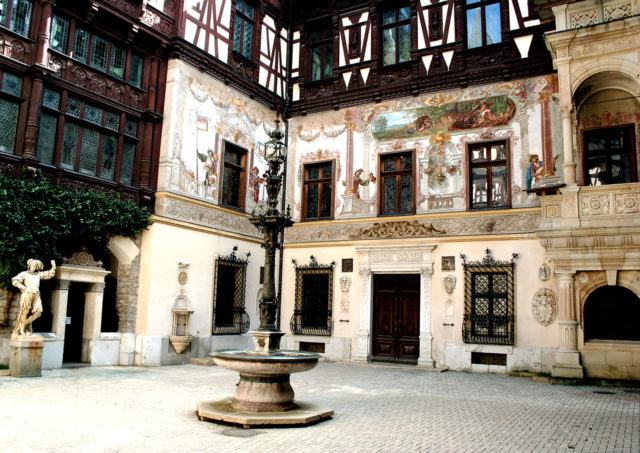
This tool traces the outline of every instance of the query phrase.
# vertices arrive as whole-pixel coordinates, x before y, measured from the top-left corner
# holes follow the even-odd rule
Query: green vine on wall
[[[107,245],[110,238],[116,236],[133,237],[150,224],[149,212],[130,202],[115,199],[93,192],[75,193],[45,181],[37,182],[11,178],[0,174],[0,288],[11,288],[10,278],[26,268],[26,262],[30,257],[41,260],[47,269],[50,260],[55,259],[58,264],[62,258],[80,250],[82,246],[98,260],[108,254]]]

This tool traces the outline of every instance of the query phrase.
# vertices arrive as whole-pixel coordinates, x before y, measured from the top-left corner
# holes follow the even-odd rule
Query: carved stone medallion
[[[537,322],[545,326],[547,326],[556,320],[558,309],[557,299],[553,291],[547,288],[540,288],[534,295],[532,303],[532,309],[533,315]]]
[[[545,281],[549,280],[551,273],[549,266],[545,263],[543,263],[540,267],[538,273],[539,278],[541,281]]]
[[[456,284],[456,279],[455,275],[446,275],[443,280],[445,289],[450,296],[453,292],[455,288]]]

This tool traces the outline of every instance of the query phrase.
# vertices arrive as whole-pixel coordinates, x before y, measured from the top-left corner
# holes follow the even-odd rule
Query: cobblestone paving
[[[309,427],[240,429],[198,420],[194,410],[197,401],[227,397],[234,392],[237,374],[221,368],[190,365],[153,368],[119,367],[46,370],[42,378],[22,378],[0,377],[0,452],[217,452],[395,452],[640,452],[640,393],[634,389],[555,385],[509,376],[452,372],[438,373],[321,363],[315,369],[290,377],[297,399],[319,403],[335,409],[333,419]]]

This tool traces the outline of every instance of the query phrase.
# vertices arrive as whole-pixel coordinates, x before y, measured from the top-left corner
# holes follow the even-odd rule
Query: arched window
[[[584,308],[584,331],[585,341],[594,340],[625,340],[640,341],[640,330],[638,326],[640,319],[640,299],[629,289],[619,286],[605,286],[595,290],[586,300]]]

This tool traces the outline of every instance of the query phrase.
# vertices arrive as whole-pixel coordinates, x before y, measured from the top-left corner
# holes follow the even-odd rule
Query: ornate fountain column
[[[367,362],[369,353],[369,344],[371,317],[371,268],[367,263],[360,266],[359,272],[361,283],[361,293],[360,318],[359,329],[357,333],[356,344],[356,352],[352,357],[352,361],[359,362]]]
[[[559,314],[558,318],[559,332],[558,348],[555,354],[555,362],[552,368],[552,376],[556,377],[573,378],[581,379],[584,375],[583,368],[580,363],[580,354],[578,350],[577,333],[577,329],[578,323],[576,317],[575,294],[575,283],[574,285],[575,272],[571,271],[557,271],[556,274],[558,279],[559,293]]]
[[[423,266],[420,270],[420,341],[420,349],[418,361],[418,365],[429,367],[435,367],[435,362],[432,356],[432,342],[433,338],[431,330],[431,278],[434,272],[433,265],[430,263]]]

